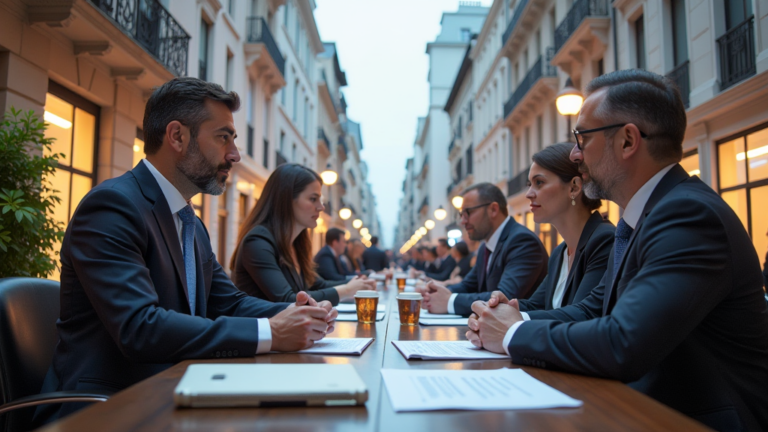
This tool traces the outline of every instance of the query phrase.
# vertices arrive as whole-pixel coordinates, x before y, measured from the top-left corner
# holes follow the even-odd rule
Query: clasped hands
[[[467,339],[476,347],[500,354],[506,354],[503,343],[506,334],[510,327],[523,319],[517,299],[508,300],[502,292],[494,290],[488,302],[476,301],[470,306],[473,312],[468,319],[468,325],[470,330],[466,332]]]
[[[284,310],[269,319],[272,335],[272,350],[288,352],[295,351],[311,347],[315,341],[320,340],[333,331],[338,312],[328,300],[319,302],[311,298],[306,292],[302,291],[297,294],[295,303],[290,305]]]

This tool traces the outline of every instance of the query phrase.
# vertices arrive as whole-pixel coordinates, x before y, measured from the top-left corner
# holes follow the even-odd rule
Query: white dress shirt
[[[666,166],[649,179],[632,197],[628,203],[626,208],[623,213],[622,217],[627,224],[634,230],[642,214],[644,208],[651,195],[661,180],[677,163]],[[522,312],[524,320],[517,322],[510,327],[505,336],[503,342],[504,349],[509,355],[508,347],[511,340],[518,328],[526,321],[530,320],[529,314]]]
[[[568,279],[569,273],[569,265],[568,248],[566,247],[563,252],[563,258],[556,287],[553,296],[552,301],[552,305],[553,309],[557,309],[561,307],[563,298],[565,293],[566,283]]]
[[[146,158],[142,160],[156,180],[170,208],[177,232],[182,251],[183,252],[182,223],[178,213],[182,209],[189,204],[183,197],[176,187],[167,180]],[[257,354],[271,351],[272,339],[271,327],[267,318],[258,318],[258,335]]]
[[[507,217],[497,229],[496,229],[487,242],[485,242],[486,252],[488,256],[485,272],[487,272],[490,266],[493,257],[493,253],[496,248],[501,234],[503,230],[511,218],[512,217],[508,216]],[[447,311],[448,314],[454,314],[455,312],[454,302],[458,294],[454,293],[450,297],[448,302]]]

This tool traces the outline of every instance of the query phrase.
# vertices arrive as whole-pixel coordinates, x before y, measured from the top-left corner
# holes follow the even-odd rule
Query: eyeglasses
[[[465,217],[468,219],[471,215],[471,211],[476,209],[490,205],[492,203],[488,203],[482,204],[464,209],[462,209],[460,213],[460,217],[464,218]]]
[[[631,123],[625,123],[621,124],[615,124],[601,127],[593,129],[583,130],[579,130],[573,129],[572,132],[576,140],[576,145],[579,150],[583,150],[583,143],[584,139],[583,135],[587,134],[625,126]],[[643,138],[647,138],[647,136],[644,132],[640,131],[641,137]]]

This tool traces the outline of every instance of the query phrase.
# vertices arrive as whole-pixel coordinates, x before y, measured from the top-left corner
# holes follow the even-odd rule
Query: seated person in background
[[[339,257],[346,270],[348,275],[361,275],[367,272],[362,260],[362,255],[365,249],[365,246],[359,238],[356,238],[348,241],[346,250],[344,254]]]
[[[424,250],[425,250],[425,254],[423,254],[424,259],[425,263],[425,268],[424,272],[431,271],[436,271],[435,263],[437,259],[437,252],[435,247],[431,246],[427,246]]]
[[[461,241],[451,248],[451,256],[457,264],[455,266],[448,279],[441,281],[442,285],[451,285],[460,283],[472,269],[471,262],[472,256],[466,243]]]
[[[603,219],[599,212],[592,212],[601,206],[601,200],[587,198],[582,189],[582,178],[577,165],[570,160],[571,143],[561,143],[550,146],[535,154],[529,173],[529,188],[527,193],[535,223],[551,223],[563,238],[563,242],[555,248],[550,257],[547,276],[529,299],[519,301],[521,311],[556,309],[560,307],[579,302],[587,296],[603,277],[614,241],[614,227],[611,222]]]
[[[486,304],[475,302],[467,336],[474,344],[499,353],[508,352],[515,363],[615,379],[717,430],[742,431],[768,430],[768,310],[763,293],[759,259],[752,242],[737,214],[713,189],[695,176],[691,178],[680,164],[687,124],[686,113],[677,85],[668,78],[639,69],[615,71],[594,79],[588,86],[575,129],[577,144],[572,148],[571,159],[580,165],[587,197],[612,200],[625,210],[616,228],[614,247],[603,279],[583,301],[556,310],[530,312],[526,321],[518,309],[516,300],[507,303],[500,292]]]
[[[314,256],[314,261],[317,265],[317,274],[327,281],[347,281],[347,273],[343,266],[339,257],[343,254],[347,244],[344,231],[338,228],[332,227],[325,233],[326,245]]]
[[[145,151],[147,158],[119,177],[103,181],[83,198],[68,225],[61,249],[61,316],[57,322],[58,342],[42,391],[118,392],[183,360],[225,357],[249,357],[269,351],[293,351],[307,347],[333,329],[336,313],[326,301],[319,305],[303,294],[294,305],[273,303],[246,296],[234,286],[215,258],[205,226],[196,216],[188,200],[198,193],[222,195],[231,166],[239,161],[232,111],[239,109],[239,95],[193,77],[176,78],[155,89],[144,110]],[[35,421],[40,423],[60,418],[83,407],[84,403],[42,405],[37,411]]]
[[[373,235],[370,240],[371,244],[371,247],[366,249],[362,254],[362,258],[365,268],[377,272],[381,271],[389,267],[389,260],[385,252],[378,248],[379,237]]]
[[[425,248],[422,246],[417,246],[413,248],[412,247],[411,252],[413,257],[410,264],[411,268],[420,271],[425,271],[424,250]]]
[[[467,316],[471,313],[471,305],[475,300],[489,300],[491,291],[499,290],[514,298],[528,298],[546,275],[548,258],[547,253],[538,237],[532,232],[508,216],[507,203],[504,195],[498,187],[490,183],[480,183],[465,190],[463,194],[463,208],[461,212],[461,222],[472,240],[485,240],[478,249],[477,263],[461,283],[447,287],[434,281],[430,281],[423,290],[425,307],[432,313],[451,313]]]
[[[453,271],[456,266],[456,262],[452,256],[451,252],[451,248],[446,238],[440,238],[436,247],[437,258],[433,264],[433,269],[426,271],[425,275],[430,278],[439,281],[443,281],[449,279]]]
[[[232,256],[231,265],[233,280],[239,289],[252,296],[273,301],[293,301],[299,292],[304,291],[316,300],[328,300],[335,306],[340,299],[351,298],[360,289],[375,289],[375,282],[358,278],[348,281],[327,281],[318,276],[314,269],[311,254],[311,240],[308,230],[317,226],[317,218],[324,207],[320,199],[322,181],[317,173],[299,164],[288,163],[279,166],[269,177],[259,200],[240,228],[237,247]]]
[[[406,251],[408,252],[403,253],[397,261],[397,266],[402,269],[406,269],[411,263],[412,262],[411,255],[410,251]]]

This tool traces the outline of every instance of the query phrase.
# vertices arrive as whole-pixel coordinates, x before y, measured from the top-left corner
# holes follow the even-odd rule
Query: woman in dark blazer
[[[274,171],[267,181],[259,201],[240,228],[237,247],[231,260],[232,280],[238,288],[250,295],[275,302],[294,302],[298,291],[306,291],[315,301],[328,300],[335,306],[341,298],[351,298],[359,289],[375,289],[375,281],[356,278],[347,282],[341,281],[327,282],[316,274],[312,259],[311,240],[308,230],[317,226],[317,218],[324,207],[321,201],[321,180],[318,174],[306,167],[296,164],[283,164]]]
[[[553,250],[549,260],[547,276],[529,299],[519,301],[520,311],[549,310],[580,302],[593,288],[598,285],[606,270],[608,259],[613,245],[615,228],[612,223],[603,219],[599,212],[592,212],[601,206],[600,200],[587,198],[583,192],[581,175],[576,164],[570,161],[571,143],[562,143],[548,147],[534,155],[529,174],[529,189],[526,197],[530,200],[535,223],[551,223],[565,240]]]

